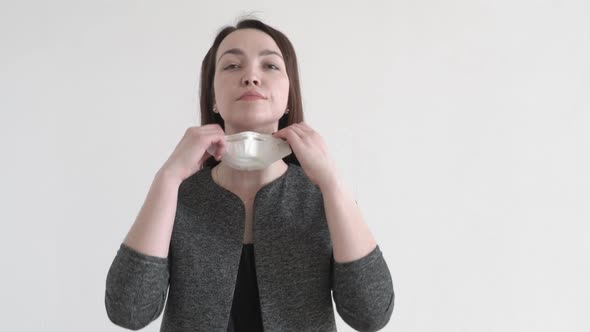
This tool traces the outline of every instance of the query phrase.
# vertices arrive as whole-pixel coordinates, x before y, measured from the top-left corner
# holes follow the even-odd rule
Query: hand
[[[285,139],[291,147],[301,166],[305,173],[312,182],[321,188],[335,179],[336,175],[336,169],[334,163],[328,154],[326,145],[320,135],[304,122],[293,124],[278,131],[273,133],[273,137]]]
[[[177,177],[182,181],[197,172],[205,161],[212,156],[207,150],[212,145],[218,145],[215,154],[215,159],[219,160],[226,148],[225,133],[219,124],[209,124],[199,127],[191,127],[187,129],[183,137],[176,147],[172,154],[161,169],[172,175]]]

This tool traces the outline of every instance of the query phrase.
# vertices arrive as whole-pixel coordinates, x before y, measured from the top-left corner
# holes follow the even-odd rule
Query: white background
[[[154,176],[189,126],[199,125],[198,82],[201,61],[219,28],[249,13],[283,31],[292,41],[298,54],[306,121],[324,137],[384,254],[392,275],[396,294],[394,313],[385,331],[590,331],[590,276],[590,6],[588,1],[452,1],[416,0],[375,2],[309,1],[249,1],[3,1],[0,6],[0,135],[1,167],[2,331],[122,331],[108,320],[104,305],[105,277],[118,248],[141,207]],[[339,331],[352,331],[336,313]],[[159,331],[161,317],[143,330]]]

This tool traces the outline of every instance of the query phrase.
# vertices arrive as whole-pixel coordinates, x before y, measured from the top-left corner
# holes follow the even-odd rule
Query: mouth
[[[267,99],[266,97],[257,91],[255,90],[249,90],[247,91],[246,91],[240,96],[238,100],[249,101],[253,101],[263,99]]]
[[[261,96],[255,95],[245,95],[241,97],[237,100],[246,101],[251,101],[262,100],[267,99]]]

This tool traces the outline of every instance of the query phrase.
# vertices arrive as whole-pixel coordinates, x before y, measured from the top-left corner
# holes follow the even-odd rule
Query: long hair
[[[292,124],[302,122],[304,118],[303,112],[297,61],[296,54],[293,46],[287,37],[283,33],[256,19],[245,19],[238,22],[236,26],[227,26],[221,29],[214,40],[213,44],[210,48],[202,61],[200,83],[200,101],[201,125],[218,123],[225,131],[224,121],[221,115],[212,111],[214,101],[213,84],[216,69],[215,64],[216,55],[219,46],[226,36],[235,31],[241,29],[256,29],[268,34],[275,42],[281,51],[286,66],[286,70],[289,80],[289,93],[287,105],[289,112],[280,118],[278,128],[279,130]],[[300,164],[294,153],[282,159],[286,163]],[[219,163],[215,158],[209,158],[204,162],[202,167],[213,167]]]

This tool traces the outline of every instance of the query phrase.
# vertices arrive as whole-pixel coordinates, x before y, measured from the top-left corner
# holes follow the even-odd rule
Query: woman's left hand
[[[305,173],[312,182],[321,188],[334,181],[336,174],[336,169],[334,164],[327,151],[327,147],[320,135],[308,125],[304,122],[300,122],[284,128],[274,133],[272,137],[285,139],[291,147],[301,166]]]

